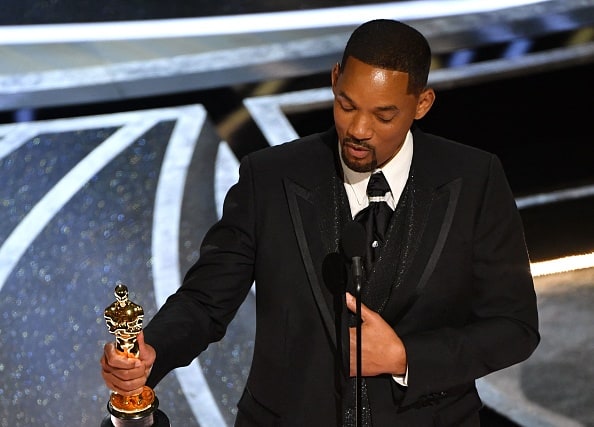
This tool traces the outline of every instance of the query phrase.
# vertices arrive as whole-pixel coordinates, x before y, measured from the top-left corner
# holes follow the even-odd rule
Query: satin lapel
[[[347,280],[344,261],[339,253],[339,246],[341,231],[347,219],[345,203],[346,197],[342,183],[339,178],[333,175],[329,175],[322,180],[323,184],[312,191],[285,177],[284,182],[290,213],[299,247],[301,257],[311,288],[313,296],[324,324],[336,349],[337,337],[340,333],[340,322],[336,320],[340,317],[341,305],[337,303],[337,299],[344,291],[345,285]]]
[[[456,179],[436,189],[413,184],[409,194],[411,198],[408,202],[407,215],[401,248],[400,261],[391,295],[384,310],[384,317],[392,323],[402,318],[423,292],[441,254],[453,220],[462,184],[461,179]]]

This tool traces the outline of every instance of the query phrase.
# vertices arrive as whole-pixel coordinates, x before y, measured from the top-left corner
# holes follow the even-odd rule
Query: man
[[[342,60],[331,71],[335,126],[328,131],[247,155],[241,162],[239,182],[227,193],[222,219],[211,228],[203,240],[200,258],[187,274],[180,289],[170,297],[139,337],[141,360],[127,360],[116,353],[111,343],[106,345],[102,360],[103,376],[108,387],[124,394],[137,391],[145,382],[152,387],[173,368],[190,363],[209,343],[220,340],[255,279],[256,287],[256,338],[251,371],[239,405],[236,426],[354,426],[360,416],[365,426],[478,426],[481,405],[474,379],[527,359],[539,342],[535,295],[521,221],[500,163],[494,155],[423,132],[413,124],[428,113],[436,96],[427,85],[431,54],[427,41],[417,30],[394,20],[373,20],[358,27],[349,39]],[[345,227],[373,200],[386,200],[391,209],[385,236],[373,235],[373,248],[365,244],[365,279],[361,287],[361,387],[355,390],[357,329],[351,318],[357,307],[342,245]],[[378,197],[365,195],[371,173],[381,171],[390,186]],[[357,407],[356,390],[362,406]]]

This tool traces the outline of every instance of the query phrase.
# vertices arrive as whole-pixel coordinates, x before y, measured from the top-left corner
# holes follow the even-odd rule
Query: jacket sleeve
[[[492,156],[472,239],[472,274],[469,292],[469,301],[460,301],[460,304],[470,304],[468,320],[461,326],[439,326],[432,330],[415,333],[402,337],[406,350],[409,370],[408,387],[403,405],[412,404],[424,395],[443,392],[460,386],[473,384],[475,379],[525,360],[532,354],[539,342],[537,306],[535,293],[521,219],[502,167],[497,157]]]
[[[241,162],[239,181],[229,191],[225,199],[222,218],[208,230],[202,242],[198,261],[187,272],[180,288],[170,296],[146,327],[144,331],[146,342],[155,348],[157,357],[147,384],[152,387],[158,383],[168,372],[178,367],[187,365],[213,342],[222,339],[229,324],[250,290],[254,277],[255,239],[254,203],[252,177],[248,157]]]

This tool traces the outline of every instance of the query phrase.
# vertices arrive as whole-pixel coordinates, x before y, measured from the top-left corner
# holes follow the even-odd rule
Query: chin
[[[344,145],[342,145],[341,151],[341,156],[346,166],[350,169],[356,172],[362,173],[367,172],[371,172],[375,170],[377,166],[377,161],[373,155],[371,159],[366,158],[362,159],[350,157],[344,148]]]
[[[376,169],[377,162],[373,161],[368,161],[348,159],[344,158],[344,162],[347,167],[352,170],[360,173],[371,172]]]

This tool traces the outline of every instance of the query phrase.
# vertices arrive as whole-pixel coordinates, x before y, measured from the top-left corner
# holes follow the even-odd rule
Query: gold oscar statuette
[[[109,414],[102,422],[101,427],[169,427],[170,423],[166,415],[158,409],[158,400],[153,390],[147,386],[143,386],[142,391],[135,395],[125,396],[112,391],[107,406]],[[144,314],[143,308],[128,299],[129,294],[127,286],[120,283],[115,288],[114,294],[117,299],[104,310],[104,316],[109,332],[115,336],[115,349],[127,357],[139,358],[140,352],[137,337],[142,330]]]

